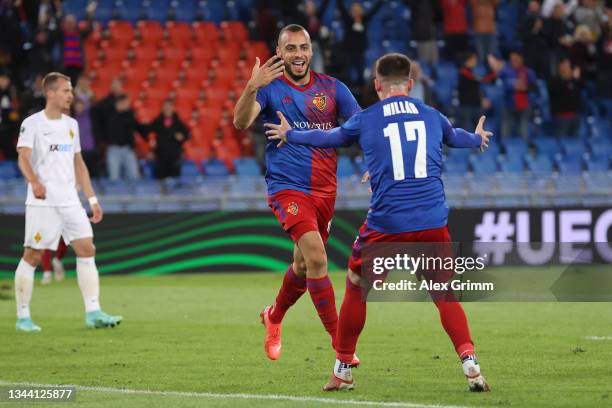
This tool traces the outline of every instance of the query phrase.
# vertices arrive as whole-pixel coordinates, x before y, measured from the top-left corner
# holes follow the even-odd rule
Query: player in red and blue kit
[[[340,127],[326,132],[315,130],[306,131],[292,130],[290,124],[281,116],[281,125],[267,124],[269,140],[282,140],[278,145],[284,148],[297,144],[321,147],[344,146],[357,142],[363,150],[372,188],[372,196],[366,221],[359,231],[350,260],[345,296],[341,307],[336,344],[336,362],[331,380],[323,388],[328,391],[354,388],[351,370],[351,362],[358,338],[365,324],[366,308],[360,285],[363,246],[374,243],[391,242],[451,243],[447,224],[448,210],[441,178],[442,168],[442,144],[454,147],[479,147],[486,150],[491,133],[483,130],[484,116],[480,120],[475,133],[453,128],[445,116],[418,100],[408,97],[412,84],[410,77],[411,60],[400,54],[388,54],[377,60],[375,86],[380,102],[356,114]],[[480,373],[464,310],[453,296],[437,297],[431,296],[439,311],[442,324],[451,339],[460,358],[471,391],[488,391],[489,387]]]
[[[286,273],[280,290],[274,304],[265,308],[261,315],[266,331],[264,350],[270,359],[275,360],[279,358],[281,350],[281,322],[288,309],[308,290],[322,322],[334,343],[338,319],[333,288],[327,273],[327,259],[324,245],[328,238],[336,197],[336,174],[337,160],[335,148],[320,148],[296,145],[280,149],[276,147],[276,143],[268,143],[266,150],[266,176],[269,205],[285,231],[290,235],[295,244],[293,260]],[[279,34],[276,55],[260,67],[258,58],[253,69],[252,76],[236,106],[233,124],[240,129],[248,128],[261,112],[265,122],[278,121],[276,111],[282,111],[294,127],[301,129],[331,129],[339,125],[339,119],[346,120],[361,109],[347,87],[337,79],[311,71],[310,64],[312,49],[308,32],[300,25],[288,25]],[[355,357],[352,363],[359,363]]]

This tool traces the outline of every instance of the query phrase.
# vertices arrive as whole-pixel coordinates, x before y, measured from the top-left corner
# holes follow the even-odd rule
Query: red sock
[[[338,331],[336,341],[336,348],[337,358],[342,362],[350,364],[355,353],[358,338],[365,324],[366,316],[366,302],[362,300],[362,296],[361,287],[352,283],[347,276],[345,294],[340,311],[340,317],[338,323]]]
[[[278,294],[274,305],[269,316],[271,322],[277,324],[282,321],[286,312],[306,291],[306,279],[296,275],[293,269],[292,265],[290,265],[284,277],[283,282]]]
[[[60,238],[59,244],[57,249],[55,255],[56,258],[61,260],[64,256],[67,250],[67,246],[62,238]]]
[[[463,309],[460,303],[455,301],[438,301],[434,303],[438,308],[442,325],[450,338],[460,359],[468,355],[474,354],[474,347],[472,342],[466,317]]]
[[[51,258],[52,260],[52,252],[49,250],[44,250],[42,258],[42,268],[43,272],[52,271]]]
[[[318,314],[326,330],[332,338],[332,342],[334,342],[336,334],[338,318],[333,287],[328,275],[322,278],[307,278],[307,287]]]

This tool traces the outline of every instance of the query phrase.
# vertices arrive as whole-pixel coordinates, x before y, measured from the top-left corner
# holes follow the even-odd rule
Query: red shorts
[[[304,233],[312,231],[318,231],[324,243],[326,243],[329,236],[329,232],[334,211],[335,201],[335,196],[330,198],[313,196],[299,191],[291,190],[282,190],[268,197],[268,204],[284,230],[289,234],[296,244]]]
[[[365,245],[375,243],[410,243],[452,243],[448,226],[438,228],[419,231],[392,234],[382,233],[374,230],[367,227],[365,222],[359,230],[359,234],[355,240],[352,248],[352,252],[348,266],[351,271],[361,276],[361,270],[363,262],[362,253],[362,249]],[[445,250],[451,247],[443,246]]]

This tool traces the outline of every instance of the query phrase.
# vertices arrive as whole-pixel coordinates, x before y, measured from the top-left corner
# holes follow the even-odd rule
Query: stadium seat
[[[246,26],[240,21],[222,21],[219,26],[220,29],[227,42],[229,40],[239,42],[244,42],[248,41],[248,32]]]
[[[114,44],[120,43],[121,44],[129,44],[133,40],[135,35],[133,25],[128,21],[121,21],[116,20],[108,22],[108,27],[110,38]]]
[[[16,162],[9,160],[0,161],[0,179],[15,179],[20,177],[20,174],[18,170]]]
[[[146,19],[161,22],[165,22],[168,17],[169,13],[170,4],[170,0],[153,0],[151,6],[146,7],[145,14]]]
[[[192,39],[194,38],[193,31],[190,24],[183,22],[179,22],[171,21],[166,23],[166,30],[168,34],[169,38],[168,38],[171,43],[177,46],[185,46],[191,43]]]
[[[550,158],[554,158],[558,154],[561,152],[561,148],[559,144],[556,139],[548,137],[540,137],[535,139],[531,142],[535,145],[537,155],[546,155]]]
[[[543,174],[552,173],[553,169],[552,161],[548,155],[543,154],[535,157],[528,156],[527,162],[527,166],[529,170],[533,173],[541,173]]]
[[[507,173],[519,173],[524,171],[524,161],[523,156],[516,155],[510,156],[506,155],[505,157],[499,159],[499,166],[501,171]]]
[[[561,139],[560,143],[562,151],[566,156],[573,156],[582,157],[586,150],[584,143],[581,139]]]
[[[191,183],[196,181],[200,178],[201,174],[200,170],[196,162],[188,160],[184,160],[181,164],[180,181],[184,183]]]
[[[209,21],[204,21],[200,22],[193,22],[192,27],[198,44],[203,47],[208,46],[212,43],[216,43],[219,38],[219,32],[215,24]]]
[[[255,159],[251,157],[245,157],[239,158],[234,160],[234,166],[237,175],[242,176],[257,176],[261,175],[261,170],[259,165]]]
[[[449,157],[444,163],[444,171],[451,174],[463,174],[467,173],[468,169],[468,162],[465,160],[455,160]]]
[[[172,15],[175,20],[181,21],[190,22],[194,21],[197,17],[198,13],[197,2],[196,0],[181,0],[183,1],[173,2],[177,6],[170,10],[170,15]]]
[[[229,176],[230,173],[227,167],[223,161],[218,159],[210,159],[202,162],[202,167],[203,165],[205,175],[208,177],[224,177]]]
[[[586,161],[585,160],[586,167],[589,172],[600,171],[606,171],[610,170],[610,160],[609,155],[604,154],[600,155],[592,153]]]
[[[563,157],[557,157],[556,162],[557,167],[562,175],[576,174],[580,174],[582,170],[582,166],[583,160],[581,156],[567,156]]]
[[[497,166],[496,157],[489,155],[480,155],[478,156],[472,156],[470,159],[470,163],[474,173],[479,174],[494,174],[497,170]]]
[[[157,46],[160,41],[164,38],[164,32],[162,27],[160,23],[156,21],[138,21],[137,25],[139,41],[143,44],[148,44],[153,46]]]
[[[355,170],[351,161],[349,157],[345,156],[338,156],[337,167],[337,177],[341,178],[355,176]]]
[[[504,149],[507,157],[524,157],[528,154],[529,150],[529,146],[527,144],[523,139],[519,138],[508,138],[503,141]]]

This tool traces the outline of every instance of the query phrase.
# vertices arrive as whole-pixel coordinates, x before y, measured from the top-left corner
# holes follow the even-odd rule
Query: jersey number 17
[[[426,156],[427,152],[426,143],[426,130],[424,121],[411,121],[407,122],[403,122],[407,142],[417,142],[416,156],[414,162],[414,178],[427,178],[427,173]],[[392,164],[394,176],[394,180],[400,181],[405,179],[404,158],[399,127],[399,123],[395,122],[387,125],[384,129],[384,136],[388,138],[390,143]]]

